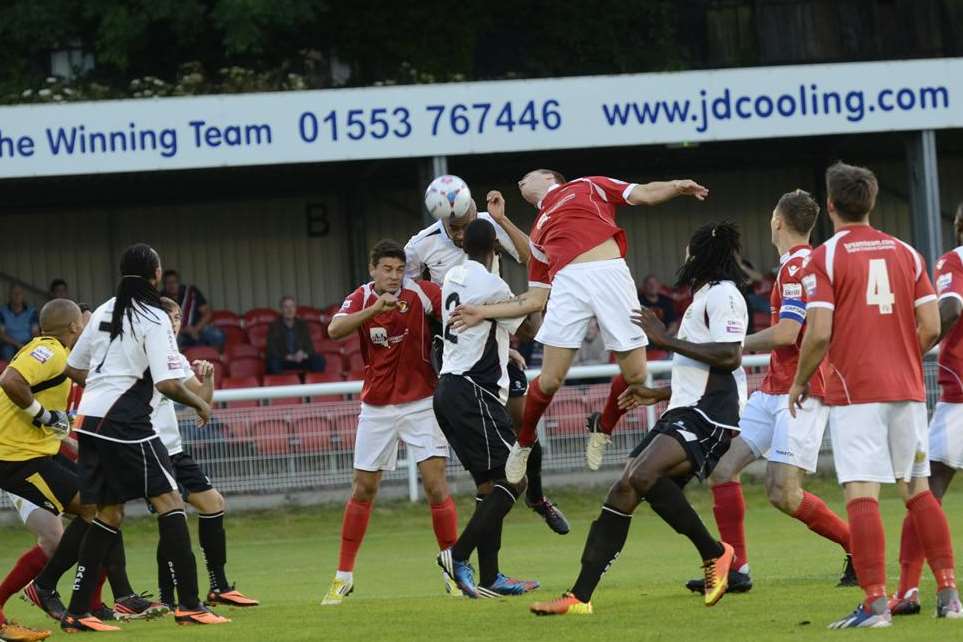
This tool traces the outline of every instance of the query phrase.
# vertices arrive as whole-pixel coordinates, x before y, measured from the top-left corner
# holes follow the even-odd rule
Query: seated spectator
[[[584,339],[573,360],[573,365],[587,365],[608,364],[610,353],[606,350],[597,320],[593,317],[589,322],[588,328]]]
[[[24,291],[21,286],[15,284],[10,287],[8,303],[0,308],[0,358],[9,362],[19,349],[39,333],[39,318],[35,308],[26,304]]]
[[[764,275],[758,271],[750,261],[740,255],[736,255],[736,259],[747,278],[747,282],[742,289],[751,312],[769,313],[770,309],[770,302],[768,297],[757,294],[756,291],[765,279]]]
[[[675,335],[679,327],[674,301],[669,297],[661,293],[662,284],[654,274],[649,274],[643,280],[641,289],[639,293],[639,300],[641,305],[653,311],[666,327],[670,335]]]
[[[212,311],[205,297],[197,287],[192,285],[182,285],[179,280],[179,276],[176,270],[170,269],[164,272],[162,277],[163,287],[162,294],[176,301],[181,308],[183,316],[183,323],[181,331],[177,338],[180,348],[204,345],[221,349],[225,340],[223,332],[211,323],[212,317]]]
[[[313,372],[324,372],[326,364],[324,357],[315,351],[308,326],[304,320],[297,318],[297,303],[293,296],[284,296],[280,302],[281,316],[272,323],[269,329],[267,339],[267,353],[266,370],[268,374],[277,374],[289,370],[305,370]]]
[[[56,299],[60,298],[73,300],[69,293],[67,282],[62,278],[56,278],[51,281],[48,293],[49,299]]]

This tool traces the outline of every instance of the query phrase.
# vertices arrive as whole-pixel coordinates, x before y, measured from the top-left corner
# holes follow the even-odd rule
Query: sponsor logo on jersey
[[[388,335],[387,329],[382,327],[371,327],[369,333],[370,339],[373,344],[389,348]]]
[[[791,276],[795,275],[795,273],[799,270],[799,266],[791,265],[787,268],[790,275]]]
[[[953,275],[949,273],[939,275],[937,282],[937,289],[939,293],[943,293],[951,284]]]
[[[801,298],[802,294],[802,286],[796,282],[791,284],[784,284],[782,291],[783,298],[792,299],[796,299]]]
[[[732,320],[728,320],[726,326],[726,332],[730,334],[740,334],[744,332],[743,324],[739,321]]]
[[[810,274],[803,277],[802,282],[803,287],[805,288],[808,295],[810,296],[814,295],[816,287],[816,277],[814,274]]]
[[[399,312],[403,314],[407,312],[410,307],[408,301],[399,298],[398,302],[398,306]]]
[[[46,363],[49,359],[53,357],[53,351],[49,348],[45,346],[37,346],[29,355],[41,364]]]
[[[181,361],[179,356],[170,355],[167,360],[169,371],[181,370]]]

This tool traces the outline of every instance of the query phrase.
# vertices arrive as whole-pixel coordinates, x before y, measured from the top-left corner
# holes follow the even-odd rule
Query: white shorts
[[[577,349],[581,347],[591,318],[598,321],[606,350],[624,352],[646,346],[648,342],[644,332],[630,320],[632,311],[641,308],[636,287],[624,258],[609,260],[570,264],[561,269],[554,277],[546,314],[535,340],[547,346]]]
[[[869,403],[830,407],[830,424],[834,461],[838,479],[841,484],[860,481],[867,482],[890,483],[900,480],[929,476],[927,414],[925,402],[904,402]]]
[[[439,426],[433,410],[433,396],[416,401],[402,404],[379,406],[362,403],[356,438],[353,464],[355,469],[372,472],[394,470],[396,466],[399,439],[406,444],[408,455],[418,462],[434,457],[449,457],[448,443]]]
[[[830,411],[820,400],[811,397],[805,403],[794,419],[788,410],[788,395],[775,395],[756,391],[750,397],[740,419],[740,435],[757,457],[766,457],[768,461],[792,465],[811,473],[816,471],[818,457]]]
[[[7,498],[11,501],[21,520],[25,525],[30,515],[35,511],[42,508],[29,501],[11,493],[7,492]]]
[[[954,469],[963,469],[963,403],[957,403],[937,402],[929,429],[929,460],[940,462]]]

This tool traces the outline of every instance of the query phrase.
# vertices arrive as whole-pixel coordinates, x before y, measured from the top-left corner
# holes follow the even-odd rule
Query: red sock
[[[925,553],[916,531],[911,512],[907,511],[902,527],[899,558],[900,566],[900,574],[898,594],[901,598],[910,590],[919,588],[925,557]]]
[[[345,572],[352,572],[355,564],[355,560],[366,531],[372,508],[372,502],[360,502],[352,498],[347,502],[343,520],[340,554],[338,570]]]
[[[735,552],[732,568],[736,571],[748,562],[747,547],[745,539],[744,522],[746,509],[740,481],[733,481],[711,487],[714,500],[713,510],[720,535],[720,539],[733,547]]]
[[[860,584],[866,595],[865,604],[869,605],[878,598],[886,596],[885,545],[885,535],[877,499],[864,497],[852,500],[846,504],[850,527],[850,544],[853,562]]]
[[[42,548],[36,545],[21,555],[0,585],[0,609],[11,596],[19,592],[37,576],[47,563],[48,559]]]
[[[522,425],[519,431],[518,442],[520,446],[529,447],[535,442],[537,425],[552,399],[552,395],[548,395],[541,390],[539,383],[539,378],[537,377],[530,382],[527,391],[523,414]]]
[[[608,434],[612,433],[620,418],[624,415],[626,411],[619,408],[618,403],[619,396],[627,389],[628,385],[623,376],[619,373],[612,381],[609,395],[601,416],[600,425],[604,433]]]
[[[457,523],[457,514],[456,505],[450,496],[440,503],[431,505],[432,524],[440,550],[444,550],[452,547],[456,541],[458,536]]]
[[[810,530],[840,545],[847,553],[851,553],[850,544],[850,532],[849,525],[832,511],[828,507],[822,499],[804,490],[802,503],[792,515],[796,519],[805,523]]]
[[[929,490],[910,499],[907,503],[907,507],[926,558],[936,578],[938,590],[955,587],[954,557],[950,532],[946,517],[939,503]]]
[[[91,611],[95,610],[105,606],[102,599],[102,590],[107,578],[107,574],[106,570],[102,569],[99,579],[91,598]]]

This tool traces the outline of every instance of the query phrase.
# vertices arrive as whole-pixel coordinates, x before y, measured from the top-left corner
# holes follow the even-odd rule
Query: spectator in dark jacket
[[[267,338],[267,358],[266,369],[268,374],[277,374],[289,370],[305,370],[313,372],[323,372],[326,366],[325,359],[315,351],[308,326],[304,320],[297,318],[297,303],[293,296],[285,296],[280,300],[281,317],[275,320],[270,326]]]
[[[675,335],[679,326],[673,300],[667,296],[661,293],[661,283],[654,274],[649,274],[643,280],[641,289],[639,293],[639,300],[641,305],[652,310],[663,323],[671,336]]]
[[[176,270],[170,269],[164,272],[162,278],[162,295],[174,300],[181,307],[183,318],[183,323],[181,331],[177,338],[179,346],[183,348],[195,346],[210,346],[219,350],[223,347],[225,340],[224,332],[212,323],[212,317],[213,313],[206,299],[200,290],[195,285],[182,285],[179,280],[179,275]]]

